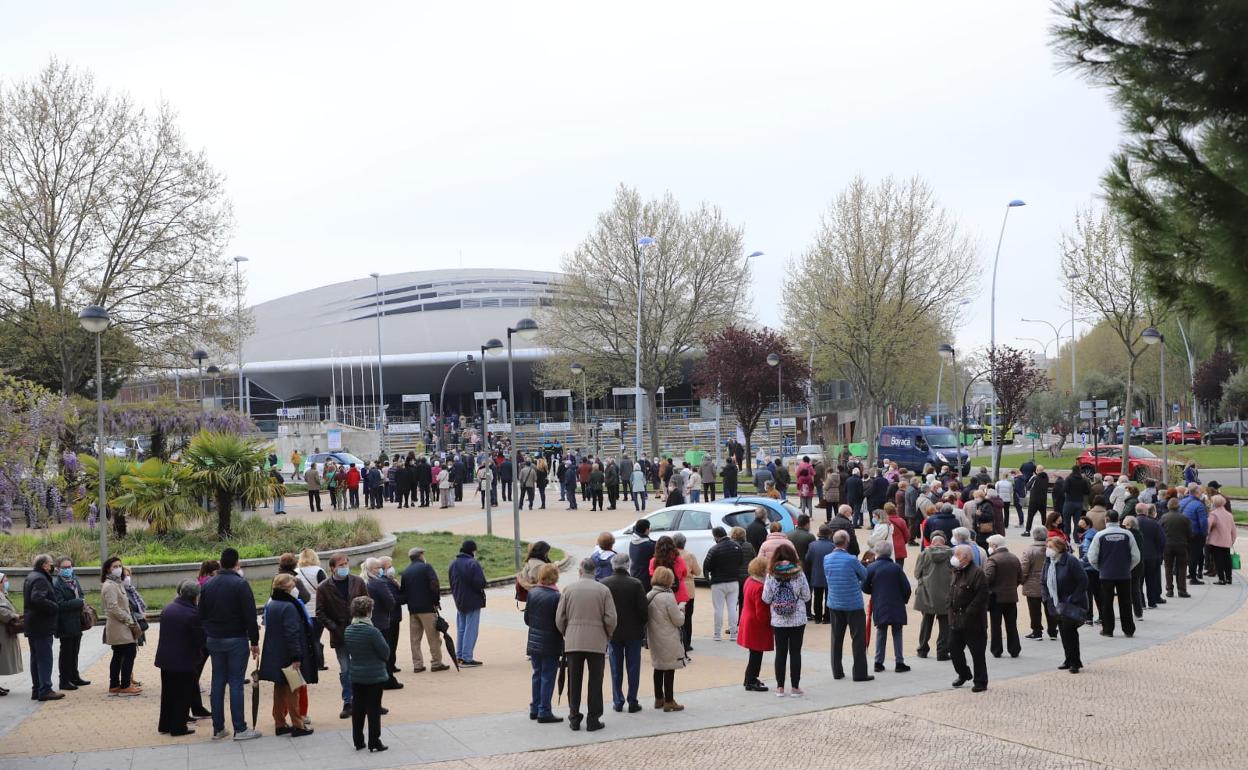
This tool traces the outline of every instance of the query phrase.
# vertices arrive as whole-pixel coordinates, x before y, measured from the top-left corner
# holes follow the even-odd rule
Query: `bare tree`
[[[148,114],[126,98],[97,90],[91,76],[53,60],[34,79],[0,90],[0,268],[6,279],[0,286],[0,314],[58,364],[63,392],[72,392],[89,370],[94,350],[77,339],[75,313],[88,303],[106,306],[116,325],[139,346],[145,366],[165,366],[175,355],[222,334],[223,290],[232,277],[221,253],[233,222],[221,179],[202,154],[188,150],[167,104]],[[29,308],[45,302],[52,312],[32,313]]]
[[[742,252],[742,230],[725,222],[719,209],[706,204],[684,213],[670,193],[659,200],[643,201],[635,190],[621,185],[610,209],[599,215],[597,225],[575,251],[563,258],[563,277],[553,305],[540,314],[541,342],[556,354],[555,361],[579,360],[588,370],[624,386],[634,382],[638,290],[642,296],[641,331],[641,386],[646,397],[651,453],[658,455],[656,392],[659,387],[676,385],[684,380],[684,368],[694,347],[707,335],[726,326],[739,316],[739,287],[748,274]],[[654,237],[655,243],[643,256],[640,237]],[[549,381],[559,381],[563,374],[551,371]]]
[[[969,295],[976,254],[970,239],[960,232],[952,215],[939,206],[929,185],[916,178],[899,183],[889,178],[874,186],[857,176],[833,202],[823,218],[813,246],[789,268],[785,289],[785,313],[792,337],[815,337],[831,364],[834,374],[851,381],[862,410],[865,439],[877,435],[884,407],[904,389],[898,385],[912,365],[912,349],[918,340],[928,339],[935,354],[931,331],[950,327],[959,301]]]
[[[1128,467],[1136,364],[1147,348],[1141,332],[1161,322],[1163,313],[1146,290],[1143,266],[1134,258],[1130,239],[1118,215],[1108,210],[1097,211],[1090,207],[1076,212],[1074,233],[1063,233],[1061,241],[1063,276],[1077,275],[1075,279],[1065,278],[1067,292],[1073,292],[1077,307],[1097,313],[1119,340],[1128,358],[1127,375],[1122,411],[1124,422],[1121,474],[1128,474]]]

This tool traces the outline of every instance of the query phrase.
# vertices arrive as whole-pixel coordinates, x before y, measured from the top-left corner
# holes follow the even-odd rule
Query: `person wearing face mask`
[[[987,643],[987,611],[990,594],[988,584],[981,569],[973,563],[972,549],[976,546],[962,543],[956,547],[949,563],[953,571],[949,599],[950,651],[957,678],[953,683],[953,687],[960,687],[968,681],[973,681],[972,692],[982,692],[987,689],[988,677],[985,655]],[[967,667],[966,652],[969,648],[974,669]]]
[[[300,737],[312,734],[313,730],[304,723],[300,706],[300,690],[306,690],[306,685],[292,690],[284,669],[293,668],[308,676],[315,672],[315,660],[310,642],[308,618],[297,597],[296,579],[286,573],[278,573],[273,580],[271,597],[264,607],[265,638],[259,664],[259,678],[274,683],[272,712],[275,723],[275,734]]]
[[[91,683],[81,677],[78,667],[79,652],[82,638],[82,616],[84,604],[83,592],[74,573],[73,562],[69,556],[63,556],[57,560],[58,569],[53,580],[53,587],[57,595],[59,607],[57,634],[60,644],[58,657],[60,691],[73,690]]]
[[[142,691],[132,683],[132,673],[138,642],[143,633],[133,615],[123,581],[124,573],[120,558],[111,557],[103,564],[101,596],[106,618],[103,641],[111,647],[109,695],[118,696],[138,696]]]
[[[13,630],[13,626],[21,616],[14,606],[8,595],[11,587],[9,579],[0,572],[0,677],[21,673],[23,669],[19,633]],[[10,694],[7,689],[0,687],[0,697]]]
[[[30,650],[30,662],[32,685],[32,700],[56,700],[64,697],[63,693],[52,690],[51,681],[52,657],[52,641],[58,620],[59,604],[50,577],[53,566],[52,556],[41,554],[36,557],[23,585],[24,613],[24,631]]]
[[[368,595],[373,599],[374,605],[371,621],[375,628],[387,638],[393,616],[398,604],[392,581],[387,576],[380,558],[370,558],[365,560],[362,566],[362,576],[365,580]],[[382,689],[400,689],[404,686],[393,675],[393,671],[388,670],[389,676]]]
[[[1048,612],[1058,620],[1059,631],[1065,657],[1059,668],[1076,675],[1082,667],[1080,653],[1079,630],[1089,612],[1087,574],[1079,560],[1068,552],[1069,547],[1064,539],[1053,537],[1046,542],[1046,560],[1043,567],[1042,580],[1042,594]]]
[[[227,547],[221,554],[218,574],[202,585],[199,605],[201,621],[206,635],[206,645],[212,665],[210,701],[213,727],[213,740],[223,740],[231,736],[224,728],[225,692],[228,683],[230,693],[230,709],[235,741],[244,741],[261,737],[258,731],[247,726],[243,684],[249,653],[253,658],[259,656],[259,629],[256,617],[255,598],[249,583],[243,578],[237,550]]]
[[[340,671],[339,677],[341,686],[343,707],[339,715],[342,720],[352,716],[352,681],[350,675],[350,661],[343,635],[352,618],[350,608],[354,598],[369,596],[364,579],[350,574],[349,560],[346,554],[339,552],[330,556],[330,578],[319,585],[316,592],[316,618],[330,634],[331,648],[335,651]]]
[[[392,674],[398,673],[400,669],[397,665],[397,648],[401,632],[402,616],[402,609],[405,602],[405,597],[401,589],[396,569],[390,556],[380,557],[381,569],[395,602],[390,618],[390,627],[382,630],[391,651],[387,666]],[[399,686],[388,689],[400,689],[404,686],[392,677],[392,681]]]
[[[991,627],[990,648],[993,657],[1000,658],[1005,650],[1013,657],[1019,657],[1021,646],[1017,626],[1018,588],[1024,582],[1020,559],[1010,552],[1002,535],[994,534],[988,538],[990,554],[983,569],[985,579],[988,585],[991,596],[989,606]]]

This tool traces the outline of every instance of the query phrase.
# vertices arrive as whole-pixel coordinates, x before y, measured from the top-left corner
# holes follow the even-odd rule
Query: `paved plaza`
[[[152,665],[158,625],[139,654],[135,677],[150,684],[143,696],[131,699],[106,698],[107,651],[94,633],[84,640],[85,676],[96,683],[55,703],[32,704],[25,675],[0,679],[14,694],[0,700],[0,769],[206,770],[262,765],[270,770],[318,765],[337,768],[380,768],[417,765],[458,770],[469,768],[575,767],[610,757],[614,767],[649,767],[656,758],[696,757],[699,764],[726,767],[824,767],[840,755],[863,767],[1241,767],[1245,741],[1240,739],[1240,703],[1248,683],[1248,586],[1239,580],[1233,587],[1193,587],[1193,596],[1147,612],[1134,639],[1101,637],[1088,629],[1082,636],[1086,669],[1077,677],[1055,670],[1062,653],[1057,642],[1026,640],[1021,658],[989,659],[990,689],[982,694],[950,690],[951,664],[908,657],[912,673],[881,673],[873,683],[833,682],[828,655],[830,626],[808,626],[804,660],[804,700],[741,690],[745,652],[729,641],[712,642],[710,596],[699,588],[692,666],[676,674],[676,693],[687,710],[672,715],[648,709],[636,715],[608,713],[601,733],[571,732],[565,724],[539,727],[528,720],[529,667],[524,655],[525,627],[508,588],[491,591],[477,653],[486,665],[472,671],[412,674],[406,632],[399,653],[404,690],[386,692],[383,740],[391,750],[380,755],[352,750],[348,720],[340,720],[335,662],[312,689],[310,714],[317,734],[299,739],[272,737],[269,684],[262,690],[259,726],[265,738],[245,743],[210,743],[206,723],[192,737],[172,738],[156,733],[159,673]],[[552,510],[523,513],[522,535],[545,538],[576,556],[588,553],[598,532],[626,524],[630,511],[568,512],[557,502]],[[384,528],[483,532],[483,513],[469,504],[450,509],[381,510]],[[496,518],[495,534],[510,535],[510,509]],[[650,693],[648,661],[643,653],[642,704]],[[907,652],[916,647],[917,619],[913,616],[906,637]],[[301,506],[291,505],[292,516],[308,516]],[[770,680],[771,654],[762,673]],[[566,696],[555,711],[566,715]],[[1022,545],[1015,529],[1010,540]]]

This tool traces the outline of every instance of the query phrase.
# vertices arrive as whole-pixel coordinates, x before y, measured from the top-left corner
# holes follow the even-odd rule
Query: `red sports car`
[[[1084,475],[1089,476],[1098,473],[1104,475],[1120,475],[1122,464],[1122,453],[1123,449],[1121,445],[1101,445],[1094,450],[1090,448],[1078,457],[1076,461]],[[1162,460],[1144,447],[1132,446],[1129,448],[1128,475],[1133,480],[1141,482],[1148,478],[1160,479],[1162,474]]]
[[[1201,444],[1203,436],[1202,432],[1189,422],[1184,421],[1176,424],[1169,427],[1167,433],[1167,441],[1172,444]]]

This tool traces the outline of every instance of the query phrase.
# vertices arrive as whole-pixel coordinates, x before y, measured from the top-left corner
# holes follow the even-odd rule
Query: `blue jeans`
[[[700,501],[700,497],[701,489],[689,489],[689,496],[690,502],[694,503],[698,503]]]
[[[555,687],[559,656],[545,655],[535,655],[530,657],[532,669],[532,699],[529,707],[530,715],[535,714],[539,717],[552,716],[551,701]]]
[[[53,664],[53,636],[32,637],[27,638],[30,649],[30,670],[32,685],[32,693],[37,697],[48,693],[52,691],[51,677]]]
[[[643,490],[641,491],[634,491],[632,494],[633,503],[635,507],[635,510],[642,511],[646,509],[646,500],[648,495],[647,491]]]
[[[457,613],[456,625],[457,629],[457,651],[459,659],[465,661],[475,660],[473,655],[478,634],[480,615],[480,609],[469,612],[461,612]]]
[[[230,638],[208,638],[205,642],[212,664],[210,704],[214,734],[224,731],[224,697],[227,680],[230,688],[230,710],[235,733],[245,731],[247,727],[244,699],[244,680],[249,652],[249,641],[246,637]]]
[[[274,498],[273,503],[273,510],[275,514],[285,512],[285,498],[279,496]]]
[[[339,677],[341,688],[343,705],[352,703],[353,697],[350,676],[350,662],[348,653],[344,642],[343,646],[339,647],[335,651],[340,671]]]
[[[626,672],[628,689],[627,700],[629,704],[637,703],[641,657],[641,640],[633,640],[624,643],[609,642],[607,651],[611,674],[612,699],[615,706],[620,707],[626,702],[623,692],[623,677]]]

